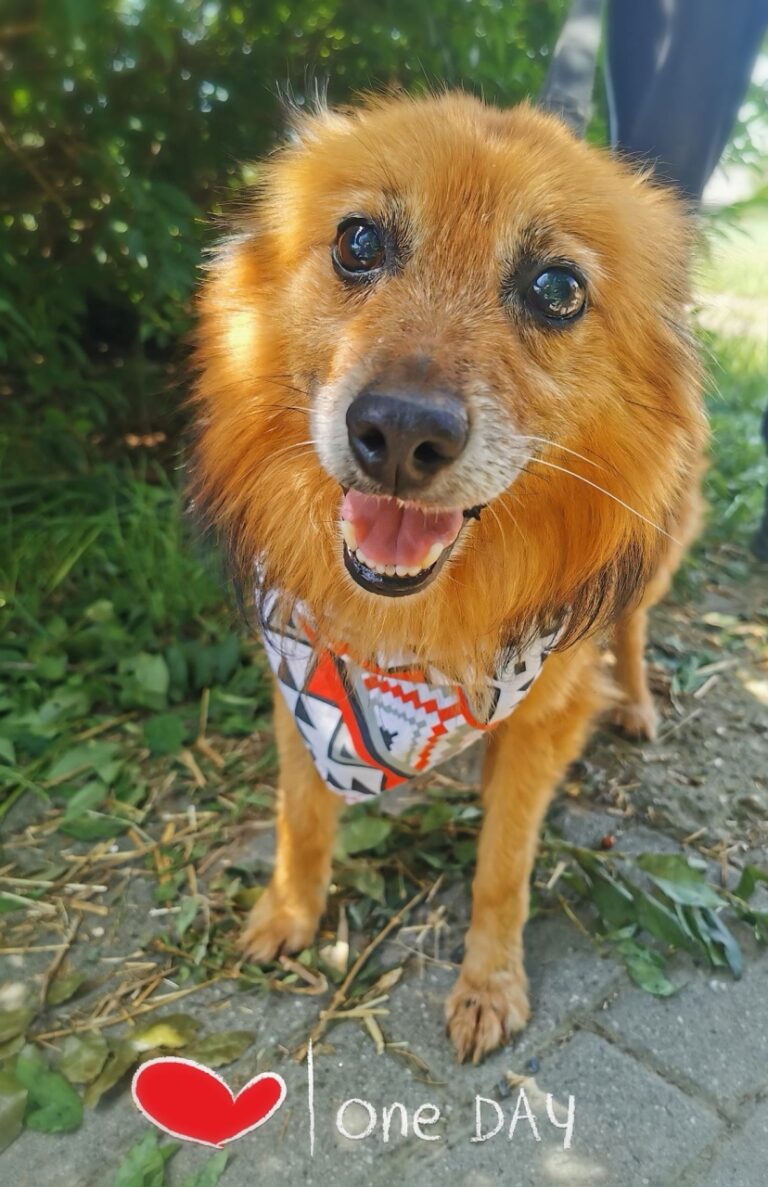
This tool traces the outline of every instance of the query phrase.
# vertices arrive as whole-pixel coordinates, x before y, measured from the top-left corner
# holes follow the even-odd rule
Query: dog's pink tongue
[[[345,496],[341,509],[341,518],[353,526],[358,546],[368,559],[379,565],[399,565],[411,568],[421,566],[435,543],[445,548],[455,540],[461,526],[463,517],[461,509],[433,510],[412,505],[401,505],[395,498],[366,495],[351,489]]]

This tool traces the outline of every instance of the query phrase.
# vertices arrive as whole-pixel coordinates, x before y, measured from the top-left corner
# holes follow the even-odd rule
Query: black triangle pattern
[[[358,754],[348,748],[347,741],[349,735],[342,718],[340,719],[334,731],[330,741],[328,750],[329,756],[333,761],[340,763],[352,763],[358,765],[361,760]]]
[[[295,718],[314,728],[315,724],[310,715],[306,703],[308,698],[300,695],[297,698],[294,710]]]
[[[285,686],[293,691],[298,691],[289,666],[286,661],[281,659],[277,673],[277,679]]]

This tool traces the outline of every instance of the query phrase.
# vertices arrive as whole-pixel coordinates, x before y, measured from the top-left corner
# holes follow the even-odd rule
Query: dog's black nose
[[[461,454],[467,443],[469,426],[465,405],[455,394],[441,390],[424,390],[414,389],[393,393],[364,390],[354,398],[347,411],[346,419],[349,442],[354,456],[364,473],[375,480],[386,493],[403,497],[427,487],[437,472],[454,462]]]

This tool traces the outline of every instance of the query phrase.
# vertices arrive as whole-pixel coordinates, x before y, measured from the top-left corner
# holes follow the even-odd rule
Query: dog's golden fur
[[[461,93],[435,97],[373,99],[343,113],[319,111],[299,119],[294,140],[264,164],[257,193],[212,263],[201,294],[194,477],[197,506],[220,531],[247,589],[258,558],[264,587],[305,604],[322,639],[343,639],[363,661],[408,650],[466,686],[482,685],[505,643],[524,640],[544,623],[564,622],[565,634],[528,698],[492,734],[482,783],[485,809],[464,965],[447,1007],[448,1026],[460,1057],[479,1057],[525,1023],[528,1013],[521,948],[528,884],[539,827],[555,784],[582,746],[602,704],[595,632],[617,624],[617,674],[626,696],[615,712],[620,722],[640,735],[653,732],[653,711],[642,662],[646,608],[663,593],[697,521],[698,479],[705,436],[697,362],[684,326],[690,234],[686,215],[672,195],[604,153],[576,140],[557,119],[525,106],[501,112]],[[340,486],[319,461],[309,421],[317,390],[352,376],[355,384],[414,355],[428,356],[443,382],[471,396],[479,384],[495,403],[499,426],[517,425],[509,448],[526,445],[530,462],[468,529],[437,581],[417,596],[389,599],[357,589],[342,566],[339,529]],[[272,884],[252,914],[243,942],[258,959],[309,943],[324,907],[338,799],[323,786],[289,716],[277,699],[276,726],[281,765],[277,868]],[[578,323],[564,330],[541,329],[499,299],[504,267],[524,254],[577,261],[589,280],[589,307]],[[328,253],[338,222],[352,210],[383,217],[384,210],[406,228],[409,252],[397,274],[352,292],[334,274]]]

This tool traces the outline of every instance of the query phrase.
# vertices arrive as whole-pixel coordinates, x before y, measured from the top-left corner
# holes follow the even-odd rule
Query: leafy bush
[[[276,87],[292,83],[301,103],[314,78],[328,76],[332,98],[346,98],[352,90],[396,82],[422,88],[434,80],[480,88],[491,98],[510,101],[537,90],[564,8],[564,0],[432,0],[427,6],[392,0],[43,0],[30,12],[23,0],[7,5],[0,25],[0,136],[6,161],[0,173],[0,365],[6,369],[5,396],[19,390],[38,405],[57,403],[81,435],[113,425],[145,429],[158,423],[159,367],[188,326],[188,305],[201,248],[213,230],[205,213],[220,210],[248,178],[244,163],[267,151],[281,129]]]

